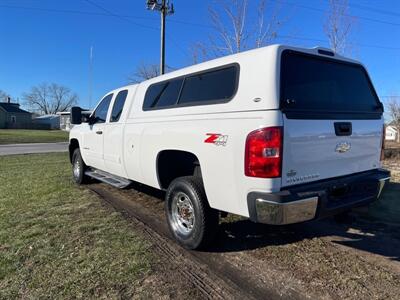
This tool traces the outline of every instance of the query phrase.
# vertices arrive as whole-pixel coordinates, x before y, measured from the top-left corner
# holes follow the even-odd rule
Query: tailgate
[[[382,127],[382,120],[306,120],[288,119],[284,116],[284,138],[282,172],[282,186],[287,186],[351,174],[368,170],[378,168],[380,164],[380,159]],[[335,128],[335,123],[341,125],[344,129],[350,124],[352,131],[351,135],[337,135]]]
[[[283,141],[282,186],[292,185],[351,174],[380,167],[380,159],[383,117],[383,107],[373,87],[365,68],[359,64],[321,55],[314,55],[285,50],[281,56],[280,105],[283,115],[284,130]]]

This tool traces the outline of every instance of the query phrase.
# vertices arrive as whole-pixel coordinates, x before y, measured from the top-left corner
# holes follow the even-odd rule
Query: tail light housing
[[[383,125],[382,134],[381,146],[381,150],[380,161],[383,161],[384,160],[384,156],[385,142],[385,125]]]
[[[271,178],[281,177],[283,141],[283,127],[269,127],[256,130],[249,133],[246,140],[245,153],[245,175],[250,177]]]

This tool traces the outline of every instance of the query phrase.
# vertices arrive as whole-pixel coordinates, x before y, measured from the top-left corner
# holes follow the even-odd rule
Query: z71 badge
[[[228,135],[225,135],[213,133],[208,133],[205,135],[209,136],[204,140],[204,143],[212,143],[218,146],[226,146],[228,138]]]

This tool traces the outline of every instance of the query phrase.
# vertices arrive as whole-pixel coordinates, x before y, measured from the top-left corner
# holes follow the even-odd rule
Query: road
[[[64,152],[68,151],[68,142],[61,142],[59,143],[42,143],[20,144],[16,144],[0,145],[0,156],[16,154],[28,154],[39,153],[60,152]]]

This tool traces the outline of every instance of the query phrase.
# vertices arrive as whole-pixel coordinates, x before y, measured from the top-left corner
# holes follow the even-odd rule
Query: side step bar
[[[131,181],[125,178],[120,177],[109,173],[107,172],[96,169],[90,169],[86,171],[85,170],[85,175],[89,176],[95,179],[111,185],[117,188],[121,189],[125,188],[131,184]]]

